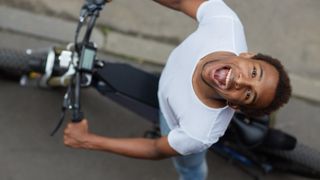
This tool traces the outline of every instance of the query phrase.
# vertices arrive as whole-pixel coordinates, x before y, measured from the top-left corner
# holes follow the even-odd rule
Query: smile
[[[232,68],[229,66],[224,66],[215,70],[211,73],[211,77],[215,83],[219,86],[219,88],[223,89],[227,89],[231,86]]]

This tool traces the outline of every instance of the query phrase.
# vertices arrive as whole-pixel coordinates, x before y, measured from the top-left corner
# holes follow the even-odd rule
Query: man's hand
[[[88,127],[88,121],[85,119],[78,123],[68,123],[68,124],[64,131],[64,144],[67,146],[74,148],[86,148],[86,141],[89,136]]]

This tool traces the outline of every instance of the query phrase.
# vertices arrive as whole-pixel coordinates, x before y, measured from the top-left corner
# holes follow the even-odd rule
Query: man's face
[[[203,81],[215,90],[220,97],[226,100],[234,105],[239,106],[258,108],[263,108],[269,105],[274,98],[277,85],[279,78],[279,74],[275,67],[266,62],[258,60],[254,60],[248,57],[248,55],[242,55],[238,56],[234,56],[228,57],[221,59],[209,61],[203,65],[203,68],[201,73],[201,77]]]

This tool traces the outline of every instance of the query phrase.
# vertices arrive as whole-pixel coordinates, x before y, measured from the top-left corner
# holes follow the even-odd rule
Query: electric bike
[[[80,16],[73,43],[69,44],[66,48],[52,47],[45,51],[38,51],[29,49],[25,51],[19,51],[7,49],[0,49],[0,74],[4,77],[8,77],[12,79],[19,79],[22,85],[29,81],[34,81],[37,86],[47,88],[64,87],[66,90],[63,100],[61,117],[56,128],[53,130],[52,135],[57,132],[62,123],[65,116],[65,111],[69,110],[72,114],[72,122],[80,122],[84,116],[81,109],[81,88],[92,87],[105,96],[138,114],[153,124],[154,128],[143,135],[147,138],[158,138],[160,135],[159,131],[158,118],[159,106],[157,96],[159,74],[151,73],[124,63],[113,63],[96,58],[97,48],[94,42],[90,41],[92,30],[101,11],[107,2],[103,0],[86,0],[80,12]],[[256,168],[265,173],[277,171],[294,174],[310,178],[320,179],[320,153],[298,141],[294,136],[280,130],[276,129],[271,126],[272,122],[270,116],[256,117],[248,117],[240,112],[237,112],[233,117],[229,126],[223,137],[210,148],[211,151],[229,160],[231,160],[240,167],[247,173],[255,179],[259,179],[259,177],[249,169]],[[81,41],[79,41],[79,33],[85,24],[87,27]]]

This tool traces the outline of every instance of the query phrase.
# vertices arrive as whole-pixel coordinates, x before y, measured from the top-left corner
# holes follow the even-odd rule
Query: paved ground
[[[78,151],[65,148],[62,144],[61,132],[54,137],[49,137],[49,133],[57,121],[59,114],[63,91],[50,91],[27,87],[22,89],[16,83],[0,79],[0,145],[0,152],[1,156],[0,167],[1,179],[8,180],[49,179],[110,179],[114,180],[129,179],[145,180],[155,179],[178,179],[169,160],[157,162],[130,159],[105,153],[97,152]],[[263,1],[249,0],[245,3],[232,0],[226,0],[239,14],[244,23],[247,30],[249,47],[255,51],[262,49],[284,59],[290,71],[304,77],[306,81],[310,79],[319,79],[320,64],[316,57],[319,51],[320,41],[318,34],[320,26],[317,20],[319,16],[319,1],[313,0],[300,1],[296,0],[274,1]],[[155,43],[154,47],[172,45],[178,42],[195,28],[195,24],[181,14],[167,10],[147,0],[136,1],[124,0],[115,0],[103,14],[100,23],[107,26],[111,32],[120,34],[124,38],[131,38],[145,41]],[[93,90],[86,90],[83,95],[83,108],[90,121],[91,129],[97,133],[119,137],[125,137],[140,136],[150,125],[137,116],[101,96]],[[318,140],[320,123],[318,116],[320,103],[293,98],[288,105],[278,113],[277,127],[296,135],[300,141],[320,150],[320,141]],[[42,14],[58,16],[72,20],[78,13],[82,0],[73,1],[27,0],[0,0],[0,4],[6,4]],[[60,44],[65,42],[53,37],[35,36],[30,33],[25,33],[9,28],[9,30],[0,30],[0,47],[6,47],[22,49],[44,47],[54,44]],[[249,179],[247,175],[215,155],[209,154],[210,179]],[[268,180],[278,180],[282,179],[299,180],[304,179],[285,175],[274,174],[261,178]],[[0,26],[4,19],[11,18],[15,15],[6,14],[0,17]],[[118,61],[126,61],[128,60],[102,55],[101,57]],[[29,25],[34,27],[41,22],[41,18]],[[159,67],[149,66],[146,69],[159,69]],[[58,26],[57,30],[51,29],[56,32],[62,28]],[[42,30],[46,27],[40,27],[36,29]]]
[[[70,179],[110,179],[114,180],[129,179],[140,180],[161,179],[178,179],[169,159],[158,162],[131,159],[106,153],[81,151],[69,149],[63,146],[61,130],[55,137],[48,136],[58,119],[63,91],[54,91],[25,87],[20,87],[17,83],[0,79],[0,118],[1,122],[0,131],[0,152],[1,156],[0,167],[1,178],[6,180],[57,179],[65,180]],[[90,122],[90,129],[98,134],[120,137],[131,137],[139,136],[151,126],[139,117],[98,94],[95,90],[85,90],[83,94],[83,109]],[[320,105],[310,103],[297,99],[292,99],[288,106],[279,112],[277,126],[296,135],[298,139],[320,150],[320,144],[318,140],[319,119],[317,115]],[[214,154],[210,153],[208,159],[210,170],[209,179],[233,179],[244,180],[249,178],[246,174]],[[28,47],[43,47],[53,43],[45,40],[41,40],[11,32],[0,31],[0,47],[8,47],[20,49]],[[282,179],[295,180],[302,180],[303,178],[277,174],[261,177],[266,180],[278,180]],[[105,60],[113,57],[101,55]]]

